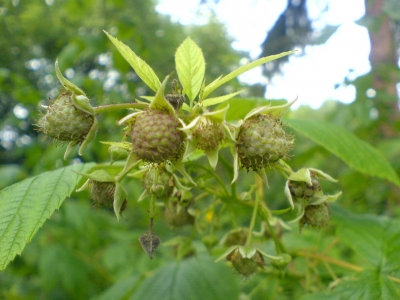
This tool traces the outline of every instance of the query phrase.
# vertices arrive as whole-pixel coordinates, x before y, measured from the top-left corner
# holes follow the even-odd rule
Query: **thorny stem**
[[[122,103],[118,104],[115,104],[103,105],[95,107],[93,107],[95,114],[97,115],[105,112],[109,112],[117,110],[133,108],[134,109],[144,109],[148,107],[148,104],[144,103]]]

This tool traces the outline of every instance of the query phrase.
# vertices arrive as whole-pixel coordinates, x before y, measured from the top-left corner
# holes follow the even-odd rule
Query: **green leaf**
[[[201,87],[203,80],[205,72],[205,61],[201,50],[193,40],[192,41],[189,36],[178,48],[175,54],[175,58],[176,68],[180,83],[191,101],[192,104]]]
[[[21,253],[27,242],[30,242],[34,235],[43,224],[47,218],[51,216],[55,209],[58,209],[66,197],[70,195],[75,188],[80,175],[71,171],[86,172],[95,165],[90,163],[70,166],[53,171],[43,173],[37,176],[29,178],[6,188],[0,191],[0,269],[4,270],[7,265],[16,255]]]
[[[392,167],[382,154],[377,150],[351,133],[342,128],[332,124],[320,121],[302,120],[289,119],[284,121],[286,121],[290,127],[303,134],[340,158],[352,168],[368,175],[386,179],[400,186],[400,179]]]
[[[237,280],[231,270],[221,263],[215,263],[209,258],[193,258],[167,264],[158,270],[143,282],[129,300],[157,300],[161,299],[166,300],[186,299],[195,300],[202,300],[239,299],[239,289]]]
[[[217,97],[206,99],[201,102],[202,106],[205,107],[222,103],[232,98],[243,91],[244,90],[240,90],[240,91]]]
[[[398,252],[400,248],[400,220],[397,220],[369,215],[357,215],[335,209],[333,214],[334,218],[334,222],[338,224],[338,228],[337,233],[338,237],[377,270],[390,275],[400,276],[400,261],[398,258]]]
[[[105,33],[126,61],[130,64],[137,74],[152,90],[156,92],[160,88],[161,83],[157,76],[151,67],[143,60],[132,51],[129,47],[112,36],[105,31]]]
[[[221,78],[218,78],[212,82],[212,83],[205,87],[203,95],[204,98],[217,88],[223,84],[238,76],[243,73],[263,64],[277,59],[286,56],[295,52],[297,50],[293,50],[293,51],[284,52],[276,55],[267,56],[240,67],[227,75]]]
[[[135,288],[138,281],[139,277],[138,275],[134,275],[132,276],[119,281],[104,292],[101,294],[93,298],[90,299],[92,300],[111,300],[109,299],[118,300],[126,300]]]

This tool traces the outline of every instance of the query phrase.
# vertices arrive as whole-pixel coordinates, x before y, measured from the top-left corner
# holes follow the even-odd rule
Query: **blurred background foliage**
[[[89,95],[93,105],[130,102],[150,92],[107,39],[102,30],[107,31],[128,45],[142,58],[151,65],[160,78],[174,72],[174,52],[186,36],[190,35],[202,49],[207,63],[206,76],[207,82],[238,67],[241,59],[247,57],[247,53],[239,53],[231,48],[232,39],[226,34],[226,28],[212,15],[208,24],[200,26],[184,26],[155,11],[156,1],[126,0],[56,0],[4,1],[0,4],[0,189],[30,176],[73,163],[96,161],[101,163],[108,160],[107,146],[98,141],[119,141],[122,129],[116,125],[116,120],[123,115],[100,115],[101,130],[83,157],[76,156],[70,161],[62,161],[64,148],[56,146],[37,132],[34,125],[40,115],[40,107],[58,95],[60,87],[54,73],[54,63],[57,58],[65,75]],[[141,192],[141,182],[132,179],[124,183],[131,198],[126,213],[126,219],[118,223],[112,213],[92,208],[87,193],[75,193],[45,224],[25,250],[0,275],[0,299],[89,299],[102,293],[115,283],[136,285],[145,280],[151,272],[179,257],[190,256],[192,252],[205,253],[206,249],[200,244],[188,242],[187,246],[174,247],[174,240],[201,237],[195,229],[188,227],[170,229],[163,223],[161,213],[154,229],[165,243],[156,252],[155,259],[149,260],[138,242],[139,236],[147,231],[147,203],[135,203]],[[346,79],[344,84],[354,84],[358,97],[349,105],[332,100],[327,101],[317,110],[303,105],[285,117],[322,120],[342,126],[380,150],[399,174],[400,128],[399,99],[396,87],[400,80],[398,64],[400,13],[391,6],[395,1],[370,1],[366,0],[366,15],[358,22],[368,28],[371,41],[371,72],[354,80]],[[320,169],[338,179],[344,193],[337,204],[353,212],[399,217],[400,191],[398,187],[383,180],[366,176],[352,170],[326,150],[300,135],[296,135],[296,144],[290,164],[294,170],[306,166]],[[328,27],[323,40],[312,40],[312,21],[307,18],[306,1],[288,1],[288,7],[267,35],[262,47],[262,55],[274,54],[310,44],[325,42],[334,31]],[[306,292],[325,288],[330,281],[325,270],[310,289],[305,288],[300,274],[288,274],[284,280],[276,274],[244,281],[226,274],[234,290],[238,285],[243,294],[251,293],[252,299],[297,299]],[[300,238],[295,230],[286,239],[305,247],[314,247],[324,234],[324,243],[334,240],[334,225],[321,232],[305,231]],[[269,175],[270,189],[265,191],[272,199],[268,202],[272,209],[284,208],[287,204],[283,194],[284,178],[273,172]],[[247,226],[252,209],[234,204],[234,219],[219,220],[223,224],[212,233],[219,238],[232,226]],[[205,200],[197,227],[205,236],[210,235],[210,223],[215,221],[207,213],[214,202]],[[216,172],[229,184],[231,153],[226,149],[221,152],[221,166]],[[210,183],[210,174],[200,166],[205,160],[199,160],[188,168],[195,173],[200,185]],[[250,97],[263,97],[265,86],[256,85],[247,87]],[[232,81],[220,89],[220,93],[232,92],[243,86],[239,81]],[[338,249],[350,262],[354,255],[348,248]],[[254,179],[242,176],[239,186],[247,187]],[[327,193],[337,190],[336,185],[327,185],[323,187]],[[269,77],[280,70],[278,65],[266,73]],[[224,274],[226,270],[219,266],[214,272]],[[268,242],[265,249],[272,247]]]

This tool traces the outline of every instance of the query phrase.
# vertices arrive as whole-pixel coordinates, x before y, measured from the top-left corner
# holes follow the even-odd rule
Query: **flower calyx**
[[[91,196],[96,206],[101,207],[108,209],[113,209],[117,217],[118,221],[122,212],[126,209],[127,201],[127,194],[121,184],[114,179],[116,178],[104,170],[96,170],[89,174],[75,172],[89,179],[77,190],[77,192],[81,191],[85,189],[90,189]]]

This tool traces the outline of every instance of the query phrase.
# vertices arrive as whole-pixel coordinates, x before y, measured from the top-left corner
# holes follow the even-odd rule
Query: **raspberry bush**
[[[43,198],[53,204],[44,208],[37,220],[23,224],[23,229],[5,237],[3,242],[11,244],[2,254],[0,261],[3,268],[19,253],[44,221],[79,184],[78,193],[88,189],[87,196],[95,207],[114,212],[116,221],[124,220],[126,211],[146,217],[149,226],[135,239],[148,257],[155,260],[162,257],[164,252],[200,270],[210,265],[220,268],[225,263],[232,267],[233,272],[244,278],[253,278],[257,276],[294,276],[303,269],[297,263],[298,257],[319,259],[327,264],[338,261],[296,249],[286,237],[312,230],[329,230],[330,220],[335,213],[331,206],[340,196],[342,192],[324,193],[325,186],[334,191],[337,180],[320,170],[306,166],[294,171],[289,163],[297,144],[290,128],[298,128],[305,134],[315,133],[317,142],[329,144],[321,133],[330,132],[322,127],[300,124],[284,118],[296,100],[277,104],[264,100],[260,104],[249,99],[237,98],[239,91],[211,98],[212,92],[230,80],[251,69],[293,53],[288,52],[256,60],[208,83],[208,78],[204,78],[206,65],[200,48],[188,37],[178,48],[175,55],[176,71],[160,80],[151,67],[120,41],[106,33],[119,52],[153,93],[145,96],[133,103],[119,103],[92,107],[90,99],[82,90],[63,76],[56,61],[56,74],[63,88],[58,97],[45,106],[37,123],[37,129],[60,144],[68,143],[64,158],[72,157],[74,146],[79,146],[78,154],[85,157],[84,149],[94,142],[96,132],[102,129],[99,115],[121,110],[126,115],[117,121],[120,134],[117,141],[101,141],[100,145],[109,149],[110,161],[90,163],[67,167],[58,172],[43,174],[31,182],[21,183],[20,188],[27,188],[26,197],[36,199],[32,205],[40,206],[40,197],[31,195],[36,184],[51,186],[55,190],[43,190]],[[350,154],[342,143],[330,144],[332,152],[347,161]],[[230,105],[236,101],[252,105],[247,111],[231,112]],[[158,225],[172,229],[181,229],[181,235],[168,239]],[[1,192],[22,202],[25,196],[20,197],[12,188]],[[12,207],[8,210],[28,216],[29,208]],[[203,265],[195,263],[194,257],[210,262],[210,256],[216,263]],[[338,130],[336,134],[356,144],[356,139],[345,135]],[[372,154],[369,161],[385,163],[378,155]],[[13,229],[14,219],[6,216],[4,223]],[[363,152],[375,153],[364,145],[357,145]],[[387,179],[397,182],[396,178],[383,172]],[[148,286],[154,285],[156,280],[149,279]],[[141,292],[148,297],[148,289]],[[145,205],[145,211],[138,212]],[[362,167],[354,163],[356,169]]]

